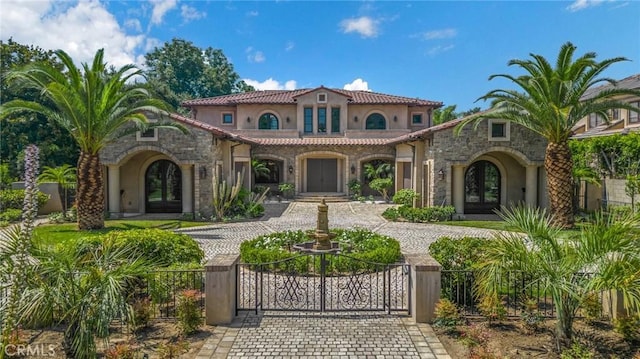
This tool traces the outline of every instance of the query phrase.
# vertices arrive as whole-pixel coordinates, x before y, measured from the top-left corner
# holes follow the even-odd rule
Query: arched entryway
[[[162,159],[154,162],[147,168],[145,175],[145,211],[148,213],[182,213],[182,174],[180,169],[176,164],[171,161]]]
[[[493,213],[494,210],[500,208],[501,198],[501,175],[497,166],[490,161],[483,160],[472,163],[465,172],[464,186],[465,184],[464,212],[470,214]]]

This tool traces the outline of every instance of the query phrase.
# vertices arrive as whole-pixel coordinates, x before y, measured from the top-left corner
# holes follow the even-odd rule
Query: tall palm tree
[[[63,166],[53,167],[45,166],[42,173],[38,176],[38,182],[54,182],[58,184],[58,191],[61,195],[62,199],[63,213],[66,214],[67,210],[68,194],[68,190],[76,187],[76,169],[68,164],[61,165]]]
[[[547,139],[548,143],[545,154],[545,168],[550,201],[550,210],[557,224],[564,228],[570,228],[574,225],[573,208],[573,183],[572,172],[573,162],[568,143],[573,128],[579,120],[593,113],[599,114],[606,119],[608,110],[619,108],[634,110],[629,104],[617,100],[613,97],[627,94],[640,95],[640,91],[614,87],[608,87],[598,92],[588,93],[588,90],[601,83],[616,84],[613,79],[600,77],[605,70],[615,63],[628,60],[622,57],[596,61],[596,54],[590,51],[574,60],[575,45],[567,41],[561,48],[554,68],[542,55],[531,54],[531,59],[524,60],[514,59],[509,62],[508,66],[517,66],[525,71],[525,75],[517,76],[498,74],[490,76],[489,80],[496,78],[504,78],[513,82],[520,89],[495,89],[479,98],[483,100],[491,100],[491,110],[480,115],[471,117],[456,128],[458,134],[464,125],[490,118],[500,118],[523,126]]]
[[[7,77],[14,85],[37,90],[43,95],[41,102],[16,100],[5,103],[0,110],[0,118],[19,111],[28,111],[43,114],[66,129],[77,142],[80,148],[77,170],[78,182],[76,196],[78,216],[78,225],[80,229],[98,229],[104,227],[104,182],[100,160],[99,151],[112,141],[122,135],[130,133],[125,125],[132,123],[138,129],[145,129],[159,124],[149,125],[144,113],[165,114],[166,104],[162,101],[154,98],[142,83],[132,82],[143,73],[133,65],[127,65],[117,69],[109,66],[104,62],[104,50],[100,49],[96,53],[92,64],[83,63],[80,68],[76,66],[70,56],[62,50],[54,52],[63,65],[63,69],[56,68],[46,63],[33,63],[24,68],[10,72]]]
[[[449,105],[449,106],[442,108],[437,109],[433,111],[433,125],[438,125],[455,119],[457,116],[456,112],[455,112],[457,105]]]
[[[259,159],[255,159],[255,158],[251,160],[251,168],[255,179],[264,178],[268,178],[270,173],[270,169],[267,165],[266,161]]]

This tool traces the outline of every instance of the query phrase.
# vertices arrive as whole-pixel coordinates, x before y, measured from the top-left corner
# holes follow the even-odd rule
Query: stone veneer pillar
[[[464,199],[465,195],[464,176],[464,166],[460,165],[453,165],[453,177],[452,175],[453,183],[453,190],[452,194],[453,200],[453,204],[455,208],[457,214],[464,214]]]
[[[205,320],[207,325],[213,325],[230,324],[233,320],[236,314],[236,269],[239,259],[239,255],[235,254],[223,255],[218,254],[209,260],[205,266]]]
[[[538,183],[537,178],[537,172],[538,167],[535,165],[527,165],[526,168],[525,196],[525,202],[527,206],[533,207],[537,207],[537,187]]]
[[[193,213],[193,178],[192,165],[180,165],[181,170],[182,198],[182,213]]]
[[[440,298],[441,288],[441,266],[437,261],[427,254],[408,254],[404,256],[411,269],[411,279],[410,283],[411,287],[410,309],[412,318],[416,323],[431,323],[435,318],[435,307]]]
[[[120,171],[118,165],[108,165],[108,170],[107,174],[108,178],[108,208],[109,214],[111,218],[116,218],[121,215],[120,210]]]

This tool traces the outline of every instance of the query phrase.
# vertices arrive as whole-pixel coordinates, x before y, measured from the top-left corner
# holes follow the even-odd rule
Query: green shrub
[[[127,343],[120,343],[110,347],[105,351],[104,356],[105,359],[133,359],[137,358],[137,352],[136,348],[132,345]]]
[[[79,245],[84,246],[95,246],[111,240],[115,241],[117,246],[131,246],[134,250],[135,255],[139,255],[157,265],[164,267],[176,264],[193,263],[191,262],[200,263],[204,257],[204,253],[197,242],[188,235],[160,229],[135,229],[137,230],[119,231],[113,231],[97,236],[81,239]]]
[[[534,333],[539,331],[541,324],[544,320],[544,318],[540,312],[538,308],[538,301],[532,298],[525,298],[523,301],[523,309],[520,316],[523,323],[524,330],[530,333]]]
[[[396,221],[398,220],[400,216],[397,208],[391,207],[390,207],[386,209],[385,210],[382,214],[383,217],[388,220],[392,221]]]
[[[146,279],[148,287],[144,288],[144,283],[139,283],[138,290],[143,293],[148,293],[154,303],[165,303],[173,300],[175,293],[185,290],[203,290],[204,286],[204,279],[201,270],[204,268],[198,263],[188,263],[184,264],[175,264],[149,274]]]
[[[336,229],[331,232],[336,234],[334,241],[338,241],[343,249],[342,253],[347,256],[337,256],[329,261],[326,269],[328,273],[335,272],[354,271],[364,269],[375,269],[377,264],[387,264],[397,262],[401,257],[400,246],[398,241],[390,237],[378,234],[365,229],[354,229],[350,230]],[[296,252],[291,252],[293,244],[308,242],[313,240],[307,232],[299,230],[273,233],[259,236],[240,244],[240,254],[243,262],[252,264],[269,263],[296,257],[285,264],[289,270],[294,270],[298,272],[305,272],[310,268],[305,257]],[[356,262],[348,258],[356,258]]]
[[[584,318],[587,323],[592,323],[601,318],[602,310],[602,304],[599,296],[597,292],[591,292],[583,299],[581,305],[583,312]]]
[[[395,221],[402,219],[411,222],[435,222],[447,220],[455,213],[455,208],[452,206],[440,206],[417,208],[407,205],[403,205],[395,209],[388,209],[382,214],[386,219]]]
[[[377,178],[373,180],[369,183],[369,187],[374,190],[378,191],[382,196],[383,200],[387,201],[388,199],[388,192],[393,186],[393,179],[389,178]]]
[[[561,355],[561,359],[590,359],[594,357],[593,353],[587,347],[582,344],[578,342],[574,342],[571,347],[566,349],[562,351]]]
[[[133,315],[133,321],[131,324],[135,330],[146,328],[149,324],[153,316],[154,310],[151,300],[147,297],[143,297],[135,300],[132,305]]]
[[[397,192],[394,195],[392,199],[395,204],[399,204],[404,206],[408,206],[412,207],[413,206],[413,202],[419,198],[419,194],[414,191],[415,190],[409,189],[402,189]]]
[[[280,183],[278,187],[279,191],[286,197],[284,198],[288,198],[292,197],[295,188],[294,185],[291,183]]]
[[[9,209],[22,209],[24,204],[25,190],[23,189],[9,189],[5,190],[0,190],[0,210]],[[49,195],[38,191],[37,198],[38,208],[44,206],[49,199]]]
[[[429,252],[433,258],[441,264],[443,270],[468,270],[473,269],[475,265],[479,262],[482,252],[482,248],[487,245],[489,239],[474,237],[453,238],[449,237],[441,237],[429,245]]]
[[[456,305],[447,299],[441,298],[436,305],[435,310],[435,316],[434,325],[440,327],[448,328],[452,328],[461,323],[461,319],[460,314],[458,309]]]
[[[184,353],[188,352],[189,348],[189,342],[180,336],[179,338],[173,340],[168,342],[162,343],[158,345],[158,359],[173,359],[178,358]]]
[[[362,184],[356,179],[351,179],[348,183],[348,187],[350,196],[352,199],[357,200],[362,194]]]
[[[22,216],[22,211],[23,210],[10,208],[2,212],[0,212],[0,221],[15,222],[20,221]]]
[[[507,311],[504,303],[499,297],[497,293],[492,295],[487,295],[483,296],[478,304],[478,308],[483,316],[488,320],[490,324],[495,321],[500,321],[506,318]]]
[[[614,325],[614,331],[622,335],[626,341],[632,341],[637,340],[640,336],[640,316],[636,315],[631,315],[629,316],[621,316],[615,319],[613,323]]]
[[[202,320],[201,311],[198,303],[200,299],[200,292],[196,290],[186,290],[181,292],[178,299],[177,310],[176,308],[178,321],[181,332],[186,335],[192,334],[198,330],[202,324]]]

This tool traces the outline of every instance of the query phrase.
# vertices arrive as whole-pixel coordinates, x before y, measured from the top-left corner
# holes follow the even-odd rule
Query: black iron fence
[[[409,312],[410,291],[409,286],[410,267],[405,264],[384,264],[369,262],[342,254],[326,253],[305,253],[276,262],[252,264],[240,263],[237,267],[236,306],[238,310],[285,310],[308,311],[362,311]]]
[[[136,284],[137,288],[136,297],[140,299],[148,298],[154,309],[153,313],[155,318],[175,318],[177,314],[176,310],[180,296],[186,294],[186,295],[195,296],[202,313],[204,316],[205,298],[205,273],[203,269],[195,269],[193,270],[160,270],[152,272]]]
[[[523,311],[525,301],[532,301],[537,304],[536,309],[541,316],[548,318],[556,317],[552,298],[549,292],[538,279],[529,274],[515,271],[504,273],[496,278],[496,287],[499,299],[504,305],[507,317],[519,317]],[[457,305],[463,316],[481,316],[479,308],[480,300],[476,294],[476,273],[472,270],[442,270],[441,275],[441,298],[445,298]],[[602,293],[597,293],[596,304],[599,308],[599,315],[602,316],[602,307],[603,297]],[[575,274],[576,280],[587,277],[588,273]],[[582,316],[585,312],[579,311],[578,317]]]

